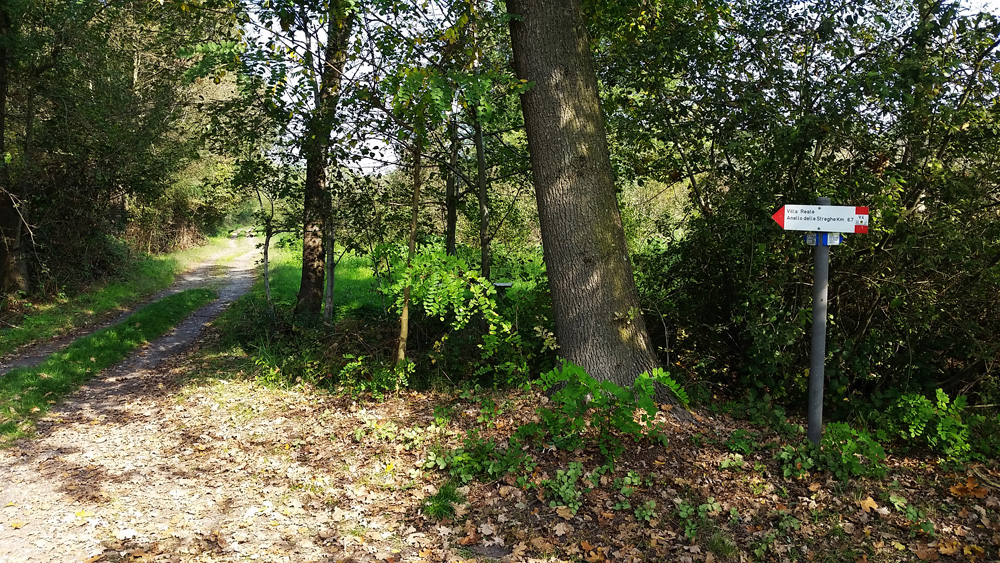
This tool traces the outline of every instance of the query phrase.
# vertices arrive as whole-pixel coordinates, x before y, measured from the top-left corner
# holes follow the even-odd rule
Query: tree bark
[[[303,254],[301,279],[295,312],[296,318],[317,318],[322,308],[324,288],[324,241],[323,230],[329,213],[330,201],[327,185],[327,155],[336,112],[336,103],[347,55],[347,50],[354,19],[354,11],[343,2],[331,2],[328,27],[328,40],[324,50],[324,60],[316,105],[308,124],[304,146],[306,157],[306,175],[304,191],[303,236]]]
[[[457,169],[460,144],[459,140],[457,120],[453,117],[448,126],[450,146],[450,152],[449,167],[446,174],[446,194],[445,198],[446,216],[446,254],[455,255],[457,251],[456,231],[457,227],[458,179]]]
[[[482,123],[478,114],[474,113],[474,140],[477,158],[477,182],[480,213],[481,276],[488,281],[491,279],[491,262],[489,229],[490,225],[490,210],[488,196]]]
[[[408,271],[415,255],[416,240],[418,225],[422,181],[421,158],[422,148],[419,135],[414,138],[413,155],[413,190],[411,206],[411,218],[406,265]],[[412,286],[407,284],[403,292],[403,303],[400,318],[400,332],[399,336],[396,361],[397,365],[405,361],[408,337],[409,308]]]
[[[544,254],[553,301],[559,355],[585,368],[594,378],[631,386],[636,376],[659,365],[644,323],[633,277],[615,191],[603,116],[599,104],[597,81],[579,0],[507,0],[516,76],[534,84],[521,98],[538,207]],[[661,399],[677,402],[668,392]]]
[[[332,219],[328,219],[328,223],[325,234],[326,235],[325,256],[325,286],[324,295],[323,318],[325,322],[331,322],[333,318],[333,310],[335,282],[335,269],[336,265],[335,256],[335,237],[334,228],[332,224]]]

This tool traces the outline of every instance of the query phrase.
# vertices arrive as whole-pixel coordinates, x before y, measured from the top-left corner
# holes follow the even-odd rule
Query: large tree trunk
[[[634,282],[614,186],[604,122],[599,105],[597,82],[579,0],[507,0],[515,67],[518,77],[535,85],[521,96],[544,250],[552,297],[560,356],[584,367],[596,378],[630,386],[636,376],[658,366],[658,360],[645,327]]]
[[[323,228],[329,213],[330,198],[327,189],[327,154],[336,111],[336,103],[340,88],[355,11],[340,2],[331,2],[328,27],[328,41],[324,51],[324,61],[316,106],[307,127],[305,144],[306,164],[306,176],[304,190],[303,245],[302,273],[295,314],[300,318],[316,318],[322,308],[324,288],[324,245]]]

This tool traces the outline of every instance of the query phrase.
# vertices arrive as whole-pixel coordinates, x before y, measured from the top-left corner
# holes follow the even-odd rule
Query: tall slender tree
[[[304,141],[306,164],[303,228],[303,261],[300,288],[297,296],[296,315],[302,317],[318,317],[323,304],[325,263],[323,230],[330,216],[330,196],[327,185],[327,171],[329,146],[337,109],[337,100],[347,59],[347,51],[355,16],[354,3],[349,1],[332,1],[328,6],[326,38],[314,110],[309,118]]]

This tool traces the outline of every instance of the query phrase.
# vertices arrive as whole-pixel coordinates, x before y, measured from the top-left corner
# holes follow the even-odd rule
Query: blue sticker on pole
[[[805,243],[811,246],[829,246],[840,245],[843,241],[843,236],[839,233],[821,233],[811,232],[804,235]]]

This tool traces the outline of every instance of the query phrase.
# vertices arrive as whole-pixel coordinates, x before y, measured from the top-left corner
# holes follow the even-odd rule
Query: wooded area
[[[849,561],[1000,557],[993,473],[1000,448],[1000,51],[1000,17],[951,1],[641,0],[6,0],[0,7],[0,321],[20,330],[35,309],[131,274],[144,256],[200,245],[210,235],[252,236],[261,245],[261,289],[235,303],[216,336],[233,371],[263,388],[296,389],[317,412],[328,403],[348,419],[372,417],[349,433],[360,448],[393,447],[414,468],[405,486],[379,457],[379,475],[400,495],[439,472],[446,481],[418,500],[421,522],[460,523],[460,546],[483,543],[504,522],[486,507],[483,527],[461,522],[464,486],[519,501],[510,522],[539,527],[538,499],[557,536],[506,535],[514,550],[600,561],[652,558],[791,560],[840,549],[810,538],[805,529],[840,531]],[[808,390],[812,285],[811,247],[770,219],[785,204],[813,204],[818,197],[871,210],[868,234],[851,234],[831,250],[824,435],[819,446],[806,442],[802,424]],[[23,437],[54,400],[38,391],[54,373],[90,374],[92,365],[78,363],[36,369],[25,387],[5,390],[21,407],[0,408],[0,431]],[[888,480],[881,496],[842,486],[844,481]],[[882,526],[883,546],[866,545],[873,508]],[[400,404],[434,423],[406,426]],[[919,504],[929,489],[949,498],[943,505]],[[347,448],[333,438],[307,451]]]
[[[33,301],[71,293],[121,274],[137,256],[198,244],[204,236],[252,224],[262,241],[266,298],[248,312],[235,336],[263,377],[380,397],[406,389],[511,388],[542,381],[582,415],[604,403],[646,408],[655,400],[686,421],[692,408],[734,399],[743,413],[805,411],[811,311],[811,248],[769,219],[784,204],[811,204],[819,196],[872,210],[868,235],[848,235],[832,254],[825,402],[828,421],[848,422],[846,442],[930,449],[952,461],[987,460],[999,452],[1000,338],[1000,18],[948,1],[795,2],[788,0],[691,1],[390,0],[12,0],[0,4],[0,278],[5,323],[14,323]],[[296,294],[271,290],[270,248],[292,248],[302,257]],[[338,286],[342,259],[355,260],[365,272],[362,305]]]

